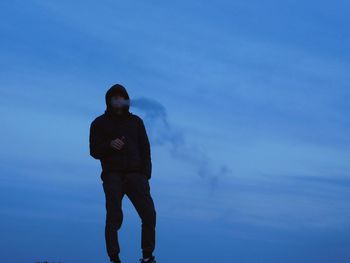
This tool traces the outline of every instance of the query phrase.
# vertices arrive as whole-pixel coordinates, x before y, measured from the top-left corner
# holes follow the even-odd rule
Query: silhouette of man
[[[105,227],[105,238],[107,253],[111,261],[115,263],[121,263],[119,256],[120,250],[118,239],[118,232],[123,222],[122,201],[125,193],[132,203],[141,219],[142,224],[141,239],[142,256],[140,263],[156,263],[153,253],[155,246],[156,212],[153,200],[150,193],[150,187],[149,180],[151,177],[152,167],[150,145],[145,127],[142,119],[129,111],[130,103],[130,99],[126,89],[121,84],[115,84],[105,94],[106,109],[104,113],[93,120],[90,126],[89,146],[90,150],[90,155],[94,158],[100,160],[102,171],[100,176],[102,180],[103,188],[105,195],[106,216]]]

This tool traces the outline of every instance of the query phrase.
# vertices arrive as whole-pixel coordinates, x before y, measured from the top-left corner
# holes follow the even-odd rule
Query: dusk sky
[[[109,262],[104,244],[105,202],[100,173],[100,163],[89,155],[89,128],[91,121],[105,111],[105,91],[114,84],[119,83],[125,86],[132,100],[130,111],[143,118],[150,139],[153,170],[150,186],[157,212],[156,249],[154,253],[159,263],[222,263],[350,263],[350,65],[349,2],[341,0],[328,1],[274,0],[160,1],[2,0],[0,4],[0,106],[1,118],[0,143],[0,262],[11,263],[42,262]],[[121,259],[126,263],[137,262],[141,256],[140,239],[141,220],[126,196],[123,201],[124,219],[120,233]]]

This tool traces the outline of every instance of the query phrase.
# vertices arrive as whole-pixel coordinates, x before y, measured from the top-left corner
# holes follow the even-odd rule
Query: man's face
[[[128,105],[129,105],[129,101],[122,96],[118,95],[116,96],[112,96],[111,99],[111,105],[115,113],[120,114],[123,112],[123,108]]]

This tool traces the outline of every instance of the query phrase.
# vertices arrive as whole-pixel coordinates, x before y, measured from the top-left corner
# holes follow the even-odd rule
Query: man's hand
[[[117,139],[111,141],[110,146],[115,149],[117,150],[121,150],[123,147],[125,143],[124,142],[125,137],[123,135],[121,139],[117,138]]]

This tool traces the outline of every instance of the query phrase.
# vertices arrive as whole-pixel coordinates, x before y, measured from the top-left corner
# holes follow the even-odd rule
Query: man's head
[[[120,84],[115,84],[106,92],[106,96],[105,97],[107,109],[105,110],[107,111],[114,114],[118,115],[122,115],[129,112],[130,103],[130,99],[125,87]]]

